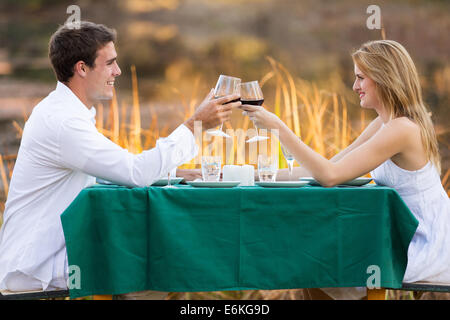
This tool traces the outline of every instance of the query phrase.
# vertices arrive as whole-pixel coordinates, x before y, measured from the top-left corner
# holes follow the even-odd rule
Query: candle
[[[254,186],[254,167],[251,165],[246,165],[242,166],[236,165],[224,165],[223,168],[223,181],[239,181],[241,186]]]
[[[254,166],[250,165],[245,165],[242,167],[245,178],[245,182],[242,182],[241,185],[252,186],[254,186]]]

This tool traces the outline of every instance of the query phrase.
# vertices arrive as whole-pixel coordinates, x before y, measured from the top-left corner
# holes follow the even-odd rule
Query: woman
[[[408,249],[408,263],[404,277],[404,282],[426,281],[450,283],[450,201],[440,181],[440,161],[437,141],[430,116],[423,102],[419,79],[414,63],[403,46],[394,41],[382,40],[365,43],[352,55],[356,79],[352,89],[359,94],[361,107],[375,110],[378,116],[351,145],[330,160],[326,159],[303,143],[278,117],[261,107],[246,105],[240,106],[259,128],[278,129],[280,142],[293,153],[296,160],[317,180],[324,186],[330,187],[366,174],[370,172],[376,183],[394,188],[399,194],[418,220],[419,225]]]

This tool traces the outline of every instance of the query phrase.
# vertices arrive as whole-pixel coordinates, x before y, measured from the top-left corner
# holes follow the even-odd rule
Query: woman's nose
[[[360,88],[359,83],[357,79],[354,81],[353,88],[352,87],[353,91],[358,91],[359,88],[359,86]]]

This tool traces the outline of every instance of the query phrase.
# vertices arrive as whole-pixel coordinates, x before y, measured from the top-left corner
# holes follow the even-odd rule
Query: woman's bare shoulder
[[[420,128],[419,125],[412,120],[407,117],[399,117],[391,120],[386,124],[386,126],[400,130],[402,130],[410,132],[420,132]]]
[[[384,128],[389,131],[391,135],[395,135],[395,137],[403,141],[403,144],[410,146],[408,147],[413,147],[421,145],[421,133],[420,126],[412,120],[406,117],[399,117],[391,120],[385,124]]]
[[[404,169],[412,171],[422,168],[427,162],[427,158],[422,141],[421,134],[421,128],[416,122],[406,117],[399,117],[389,121],[386,125],[386,129],[390,130],[390,136],[392,137],[401,143],[403,147],[401,152],[395,155],[391,158],[398,166]]]

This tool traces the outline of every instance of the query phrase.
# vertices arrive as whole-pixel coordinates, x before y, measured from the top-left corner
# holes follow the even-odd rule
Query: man
[[[97,131],[94,122],[95,110],[92,106],[98,101],[112,99],[115,78],[121,74],[114,45],[115,31],[104,26],[83,21],[79,29],[72,29],[67,26],[61,26],[49,40],[49,57],[58,81],[56,89],[37,105],[25,125],[4,214],[4,221],[0,234],[0,288],[12,291],[41,290],[51,290],[67,287],[68,268],[65,243],[60,216],[83,188],[94,183],[96,177],[129,186],[147,186],[185,162],[195,157],[198,149],[193,134],[194,121],[201,121],[203,129],[215,127],[230,118],[231,109],[238,106],[241,102],[225,104],[238,96],[228,96],[214,100],[211,91],[196,110],[195,114],[165,138],[158,140],[155,148],[134,155],[115,144]]]

